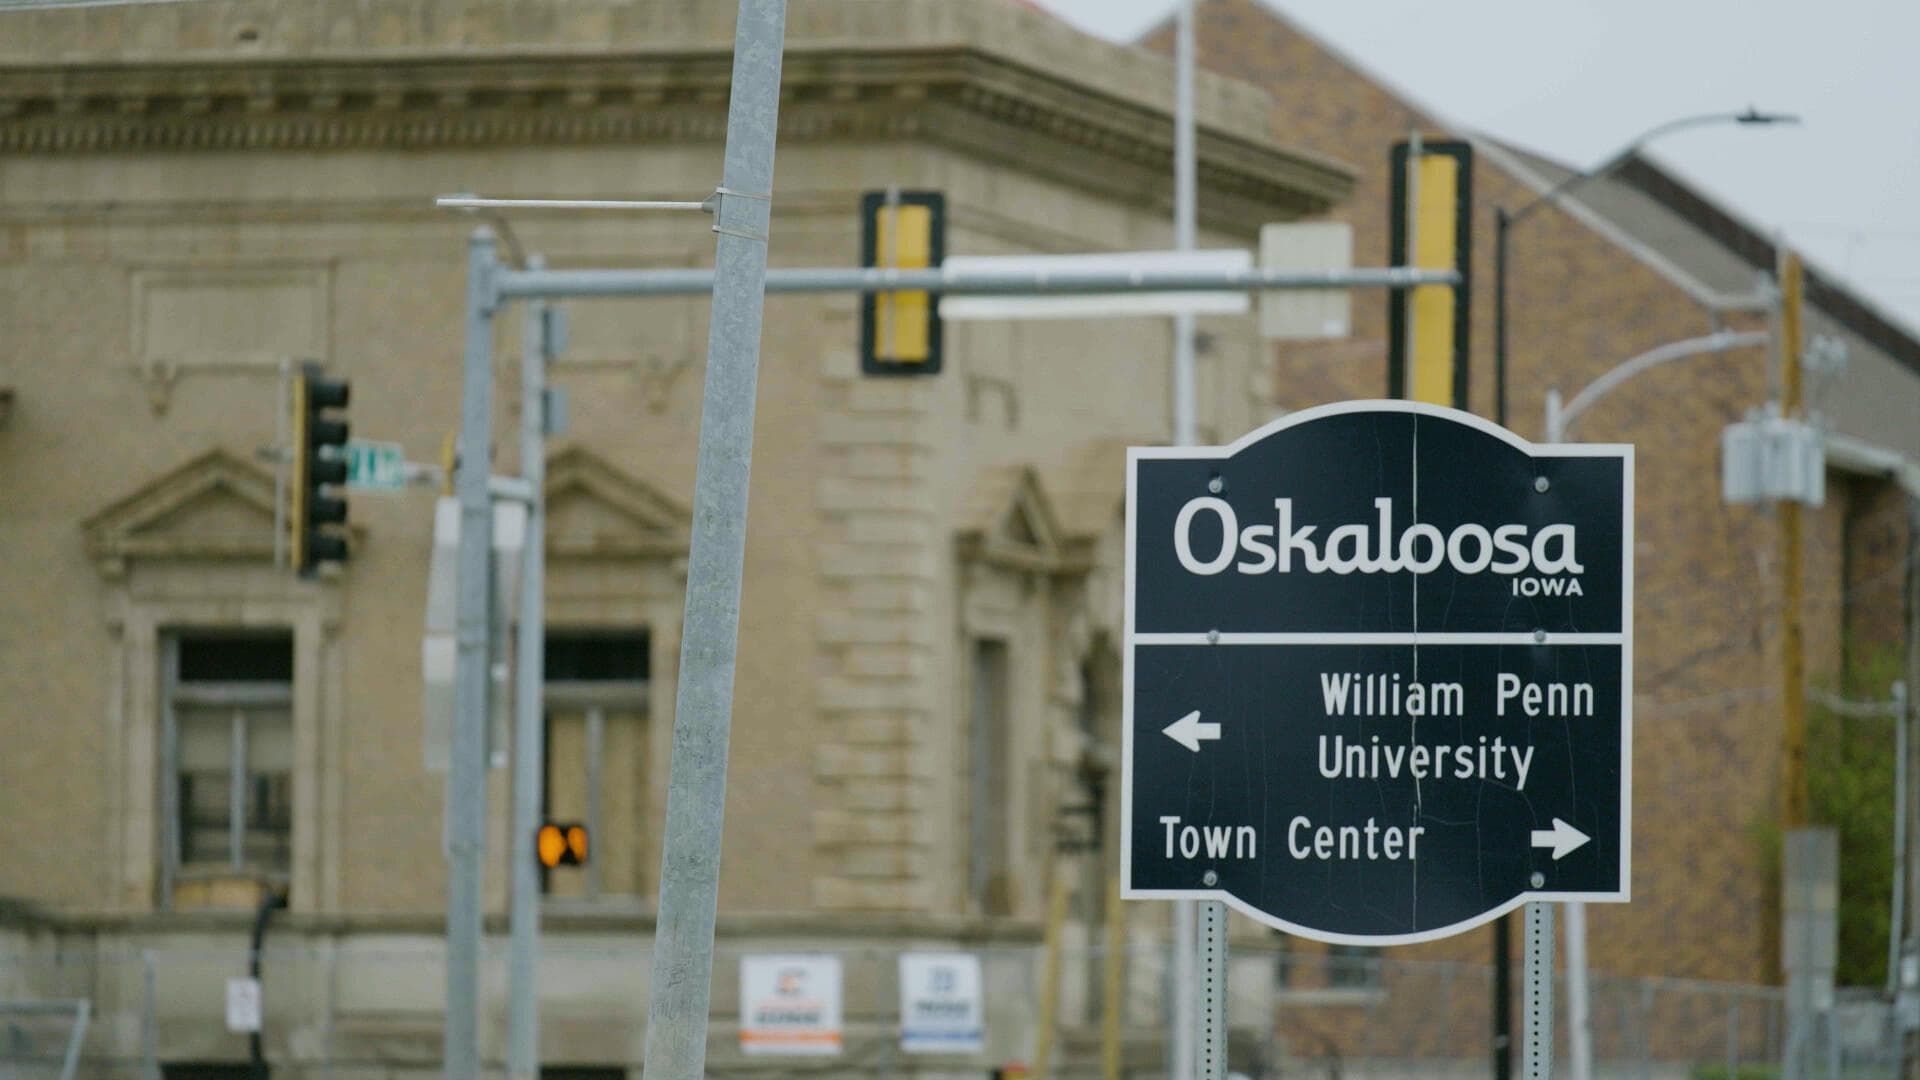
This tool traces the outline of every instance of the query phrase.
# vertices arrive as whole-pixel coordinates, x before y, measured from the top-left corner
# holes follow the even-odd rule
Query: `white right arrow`
[[[1531,830],[1531,847],[1551,847],[1553,860],[1557,861],[1565,855],[1587,843],[1590,837],[1556,816],[1552,821],[1552,828],[1548,830]]]
[[[1218,740],[1222,734],[1220,724],[1216,722],[1200,722],[1200,711],[1194,710],[1163,729],[1164,733],[1189,750],[1198,753],[1201,741]]]

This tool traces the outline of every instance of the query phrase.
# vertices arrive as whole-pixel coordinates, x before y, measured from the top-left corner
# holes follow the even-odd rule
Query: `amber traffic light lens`
[[[536,837],[536,848],[538,860],[542,866],[551,869],[559,866],[567,851],[568,841],[562,829],[556,825],[549,824],[541,827]]]

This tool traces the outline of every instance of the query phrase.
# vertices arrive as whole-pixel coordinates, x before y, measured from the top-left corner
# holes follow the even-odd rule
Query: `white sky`
[[[1783,231],[1806,254],[1920,333],[1920,0],[1263,0],[1450,123],[1506,139],[1581,167],[1592,166],[1653,125],[1678,116],[1756,107],[1801,115],[1799,127],[1703,128],[1682,132],[1655,143],[1648,153],[1758,228]],[[1132,40],[1173,11],[1173,0],[1037,0],[1076,26],[1109,39]]]

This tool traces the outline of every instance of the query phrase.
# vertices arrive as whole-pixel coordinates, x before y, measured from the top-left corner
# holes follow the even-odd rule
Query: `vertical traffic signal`
[[[344,531],[348,510],[342,490],[348,477],[344,451],[350,428],[343,414],[349,400],[349,383],[327,378],[318,363],[303,364],[293,383],[293,477],[290,520],[292,565],[302,577],[313,577],[322,562],[343,562],[349,557]]]
[[[1468,406],[1469,292],[1473,154],[1469,142],[1448,141],[1425,143],[1396,143],[1391,152],[1390,263],[1396,266],[1455,270],[1462,276],[1458,285],[1426,285],[1389,292],[1389,396],[1464,409]]]
[[[936,295],[922,289],[868,293],[862,295],[860,338],[861,370],[869,375],[925,375],[939,372],[942,359],[942,332]],[[943,193],[893,190],[864,193],[861,204],[863,267],[923,269],[939,267],[944,257],[945,206]]]

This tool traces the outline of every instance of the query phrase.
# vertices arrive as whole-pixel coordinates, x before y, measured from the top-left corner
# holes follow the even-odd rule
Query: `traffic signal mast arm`
[[[1453,270],[1398,267],[1315,271],[1248,269],[1173,269],[1151,270],[1097,269],[1054,272],[1024,270],[857,268],[769,268],[766,280],[766,292],[858,292],[927,291],[951,295],[1072,294],[1145,292],[1200,292],[1284,289],[1406,288],[1415,286],[1457,284],[1460,276]],[[714,271],[703,269],[500,270],[495,279],[498,298],[697,295],[711,292]]]

